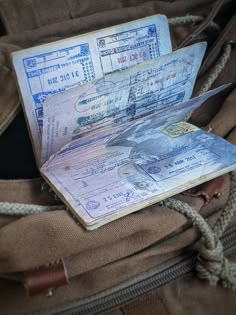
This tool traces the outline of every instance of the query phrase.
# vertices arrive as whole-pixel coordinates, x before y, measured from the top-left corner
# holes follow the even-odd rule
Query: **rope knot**
[[[214,244],[206,244],[206,242],[202,241],[199,250],[199,254],[196,265],[196,269],[197,273],[200,278],[208,280],[211,285],[215,286],[218,282],[222,282],[223,287],[232,289],[236,289],[236,264],[229,261],[224,255],[222,243],[219,239],[215,237]]]

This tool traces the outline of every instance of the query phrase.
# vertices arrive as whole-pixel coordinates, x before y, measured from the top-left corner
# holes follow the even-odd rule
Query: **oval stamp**
[[[97,209],[100,205],[100,202],[99,202],[95,200],[91,200],[87,202],[86,205],[87,210],[89,210],[89,211]]]

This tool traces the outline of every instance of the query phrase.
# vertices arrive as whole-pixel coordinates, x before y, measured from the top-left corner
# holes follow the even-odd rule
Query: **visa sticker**
[[[173,138],[181,137],[182,136],[195,131],[199,129],[199,128],[193,125],[186,122],[181,122],[174,124],[170,125],[167,127],[160,129],[160,131],[169,136]]]

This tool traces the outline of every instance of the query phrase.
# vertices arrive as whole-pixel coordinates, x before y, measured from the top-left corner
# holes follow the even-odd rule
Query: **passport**
[[[206,48],[206,43],[202,42],[171,52],[171,47],[168,26],[166,17],[157,15],[65,40],[24,50],[13,54],[13,60],[19,87],[37,161],[41,174],[79,222],[88,230],[92,230],[128,214],[134,212],[228,172],[236,168],[236,147],[225,140],[195,126],[187,122],[190,113],[216,95],[226,90],[230,85],[222,86],[195,98],[191,98],[195,82]]]

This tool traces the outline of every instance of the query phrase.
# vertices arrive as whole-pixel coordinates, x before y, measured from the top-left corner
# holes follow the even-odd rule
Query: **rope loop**
[[[26,204],[14,203],[4,202],[0,202],[0,215],[19,216],[25,216],[42,213],[50,211],[59,210],[64,210],[66,206],[62,205],[48,206],[42,205]]]
[[[205,82],[201,85],[197,94],[199,96],[204,94],[209,90],[224,68],[227,62],[229,61],[234,45],[232,41],[227,41],[223,46],[221,55],[216,63],[212,69],[212,70],[209,71],[208,77]]]
[[[199,278],[204,279],[209,281],[210,285],[215,286],[219,281],[225,289],[226,288],[236,290],[236,264],[228,260],[225,256],[223,246],[220,240],[221,237],[236,210],[236,173],[231,173],[231,185],[229,198],[224,209],[212,230],[203,217],[193,208],[186,203],[170,198],[159,203],[159,205],[166,206],[186,216],[198,230],[202,237],[200,243],[197,261],[196,264],[195,269]]]
[[[202,239],[199,249],[199,253],[196,264],[195,269],[199,278],[204,279],[209,281],[210,285],[215,286],[221,281],[223,287],[234,290],[236,289],[236,264],[228,260],[224,255],[222,243],[215,237],[215,248],[208,248]]]
[[[223,247],[221,242],[215,238],[215,247],[211,248],[209,248],[202,238],[199,248],[199,251],[197,261],[195,268],[196,271],[199,278],[208,280],[209,281],[211,285],[216,285],[220,279],[221,278],[221,274],[224,266],[224,260]]]

